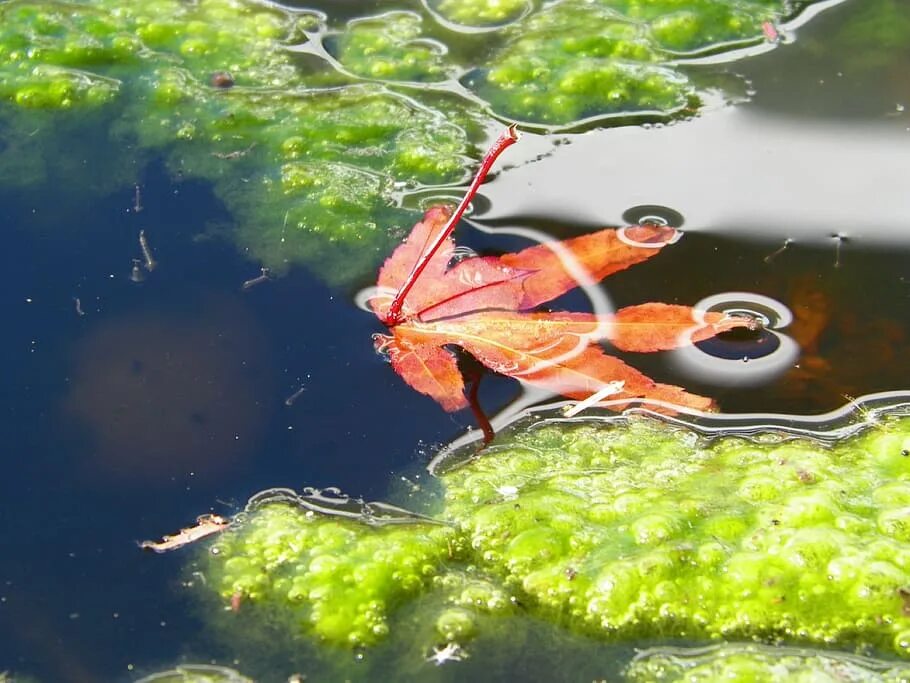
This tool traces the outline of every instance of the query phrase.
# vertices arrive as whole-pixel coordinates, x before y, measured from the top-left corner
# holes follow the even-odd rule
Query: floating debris
[[[835,257],[834,268],[841,268],[841,248],[843,244],[847,239],[845,235],[838,233],[831,236],[835,241]]]
[[[233,76],[228,71],[216,71],[211,75],[210,82],[213,88],[226,89],[233,87],[235,83]]]
[[[769,263],[780,254],[787,250],[794,241],[790,238],[786,238],[782,246],[764,258],[764,263]]]
[[[242,285],[242,290],[246,291],[271,279],[270,268],[262,266],[260,275],[256,277],[244,281]]]
[[[219,515],[209,513],[201,515],[197,518],[195,526],[181,529],[177,534],[163,536],[161,541],[144,540],[139,544],[142,549],[148,549],[160,553],[170,551],[224,530],[230,525],[230,521]]]
[[[256,145],[256,143],[252,143],[247,148],[226,153],[218,152],[211,152],[212,156],[220,159],[229,160],[237,159],[247,155]]]
[[[285,399],[285,406],[292,406],[295,401],[306,391],[306,387],[307,386],[303,385],[291,395]]]
[[[140,185],[136,184],[135,189],[134,201],[133,210],[136,213],[140,213],[143,209]]]
[[[139,241],[143,256],[145,269],[150,272],[154,270],[157,266],[157,262],[154,258],[147,238],[144,230],[140,230],[139,235]]]
[[[81,300],[79,297],[74,297],[75,310],[78,316],[83,317],[85,313],[82,307]]]
[[[428,662],[432,662],[439,666],[451,661],[462,661],[468,657],[467,653],[456,643],[450,642],[441,648],[436,647],[427,659]]]

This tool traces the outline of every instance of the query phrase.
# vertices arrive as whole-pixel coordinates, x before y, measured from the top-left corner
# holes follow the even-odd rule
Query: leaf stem
[[[506,130],[502,132],[483,157],[481,164],[465,195],[439,234],[427,249],[423,252],[406,279],[396,294],[385,317],[385,323],[390,327],[403,323],[402,308],[407,295],[436,252],[452,232],[479,188],[498,156],[508,147],[519,140],[519,134],[516,127],[513,123]]]
[[[495,438],[495,432],[479,401],[479,386],[484,374],[483,368],[477,368],[471,380],[471,384],[467,396],[470,408],[483,434],[483,442],[481,448],[485,447]]]

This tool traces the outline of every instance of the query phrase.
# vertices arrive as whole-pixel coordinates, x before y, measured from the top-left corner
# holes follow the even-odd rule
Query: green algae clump
[[[525,13],[532,9],[532,0],[431,0],[429,7],[436,12],[447,21],[468,28],[482,28],[502,26],[521,17]]]
[[[349,23],[346,31],[328,42],[339,62],[347,69],[359,76],[372,79],[426,82],[445,80],[451,67],[444,62],[447,50],[446,45],[422,37],[422,17],[416,13],[399,11],[353,21]]]
[[[263,504],[221,539],[206,561],[209,583],[225,601],[238,594],[252,604],[290,616],[297,629],[338,645],[376,643],[395,628],[395,615],[417,599],[435,604],[436,641],[461,643],[483,635],[485,613],[507,620],[524,618],[513,608],[585,636],[625,642],[669,637],[696,640],[752,639],[873,649],[903,656],[910,654],[910,545],[903,522],[910,490],[910,418],[889,418],[865,433],[830,446],[803,439],[768,440],[730,436],[707,441],[694,432],[638,416],[622,423],[544,424],[493,444],[483,455],[440,475],[443,500],[437,524],[420,523],[378,528],[350,519],[341,520],[284,504]]]
[[[608,8],[595,4],[567,0],[547,7],[505,30],[510,39],[503,48],[491,57],[489,67],[482,68],[466,77],[466,83],[502,115],[533,123],[564,124],[587,118],[624,113],[670,113],[683,107],[694,94],[694,89],[679,71],[659,64],[661,56],[643,25],[629,21]]]
[[[304,513],[285,503],[263,505],[244,524],[240,532],[224,534],[215,548],[210,570],[224,596],[242,596],[244,601],[280,607],[284,617],[302,631],[334,644],[353,646],[375,643],[389,633],[388,614],[409,598],[413,598],[430,585],[431,580],[439,571],[454,532],[446,526],[383,527],[368,533],[357,523]]]

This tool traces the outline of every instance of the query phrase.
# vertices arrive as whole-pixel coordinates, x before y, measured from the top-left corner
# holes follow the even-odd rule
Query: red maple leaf
[[[413,388],[437,400],[447,412],[468,407],[463,376],[449,347],[458,346],[491,370],[581,401],[599,393],[614,399],[647,398],[705,411],[715,407],[711,399],[686,392],[682,387],[658,383],[603,350],[598,341],[607,340],[622,351],[649,352],[672,349],[686,339],[696,342],[750,322],[717,312],[699,312],[687,306],[651,303],[623,308],[607,318],[590,313],[531,310],[583,283],[593,283],[652,257],[679,235],[674,228],[655,225],[634,226],[620,230],[608,229],[564,241],[530,247],[519,252],[493,257],[469,257],[451,265],[456,252],[451,232],[493,161],[503,149],[518,139],[511,127],[487,154],[468,194],[456,210],[443,206],[431,207],[379,270],[376,295],[369,302],[377,316],[390,328],[391,335],[374,335],[377,349],[387,354],[395,371]]]

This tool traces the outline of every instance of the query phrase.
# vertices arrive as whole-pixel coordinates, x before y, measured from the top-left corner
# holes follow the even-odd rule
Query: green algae
[[[441,16],[444,20],[465,28],[483,28],[503,26],[519,18],[533,7],[530,0],[432,0],[429,4],[430,8]]]
[[[278,272],[296,263],[305,263],[331,282],[351,282],[367,273],[420,215],[402,208],[406,193],[462,181],[476,158],[490,115],[545,128],[571,126],[621,115],[627,121],[687,115],[697,109],[701,86],[684,68],[685,55],[724,51],[762,39],[761,22],[784,20],[808,4],[777,0],[677,0],[532,3],[444,0],[415,9],[349,19],[343,26],[324,13],[244,0],[157,1],[124,4],[115,0],[11,0],[0,4],[0,98],[4,110],[46,117],[28,156],[53,160],[63,170],[84,160],[69,144],[87,130],[106,135],[92,147],[113,158],[106,185],[84,172],[67,177],[73,193],[87,199],[137,181],[148,158],[163,157],[174,176],[206,180],[234,217],[229,236],[245,254]],[[46,161],[23,168],[21,134],[0,128],[0,177],[18,186],[52,181]]]
[[[607,7],[584,2],[564,1],[542,9],[506,31],[511,40],[490,58],[490,65],[467,78],[465,83],[491,104],[494,111],[504,116],[534,123],[563,124],[587,118],[624,113],[671,113],[680,109],[694,96],[694,89],[686,78],[676,70],[659,64],[661,57],[643,25],[625,19]]]
[[[701,649],[657,648],[638,655],[626,672],[626,679],[633,682],[683,682],[696,683],[723,680],[767,681],[771,683],[795,681],[802,683],[897,683],[910,678],[910,667],[903,664],[829,651],[761,646],[754,644],[734,644]]]
[[[416,13],[399,11],[352,21],[344,32],[334,40],[328,41],[336,57],[344,68],[359,76],[374,79],[425,82],[445,80],[451,76],[452,66],[445,63],[447,49],[444,44],[423,38],[422,17]]]
[[[215,544],[203,565],[208,584],[225,602],[238,595],[250,609],[277,615],[294,631],[334,645],[363,646],[384,642],[416,602],[433,608],[421,610],[422,623],[434,625],[421,635],[424,649],[443,642],[464,646],[517,619],[535,618],[588,638],[619,643],[674,639],[697,641],[747,639],[867,649],[904,656],[910,652],[910,618],[906,607],[910,584],[910,540],[905,522],[910,498],[910,419],[889,419],[860,436],[829,446],[799,438],[770,443],[730,436],[706,442],[695,432],[636,417],[624,425],[584,424],[546,425],[517,434],[440,477],[442,504],[435,517],[445,524],[377,527],[299,509],[284,503],[259,505]]]

